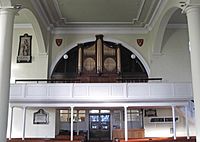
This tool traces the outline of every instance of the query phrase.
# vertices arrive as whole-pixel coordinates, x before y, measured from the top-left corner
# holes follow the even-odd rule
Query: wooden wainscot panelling
[[[128,138],[144,138],[144,129],[129,129],[128,132]],[[117,138],[120,139],[124,139],[124,129],[116,129],[114,130],[113,131],[113,139]]]

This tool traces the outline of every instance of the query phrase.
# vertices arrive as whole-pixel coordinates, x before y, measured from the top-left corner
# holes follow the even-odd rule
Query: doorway
[[[97,141],[102,140],[100,141],[105,140],[110,140],[110,113],[97,113],[95,114],[89,114],[89,136],[90,140],[95,140]]]

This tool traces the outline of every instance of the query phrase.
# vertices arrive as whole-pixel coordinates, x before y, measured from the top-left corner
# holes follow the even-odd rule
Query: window
[[[85,121],[86,113],[86,111],[84,110],[74,110],[73,113],[73,121],[76,122],[81,122]],[[71,110],[60,110],[60,121],[63,122],[70,122],[71,120]]]
[[[140,121],[141,117],[141,111],[139,110],[132,109],[128,109],[127,112],[127,120],[130,121]]]

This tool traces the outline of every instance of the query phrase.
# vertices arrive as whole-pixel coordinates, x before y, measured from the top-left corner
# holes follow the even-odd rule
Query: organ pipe
[[[121,71],[121,54],[120,49],[121,48],[117,47],[117,73],[120,73]]]
[[[77,45],[79,46],[78,53],[78,73],[80,74],[82,70],[82,50],[81,45]]]
[[[103,35],[98,35],[96,36],[97,40],[96,42],[97,52],[97,73],[101,73],[102,71],[102,51],[103,45],[102,41]]]

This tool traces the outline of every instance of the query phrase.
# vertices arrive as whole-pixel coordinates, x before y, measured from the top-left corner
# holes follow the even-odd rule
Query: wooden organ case
[[[77,78],[82,82],[92,82],[96,83],[101,82],[116,82],[116,79],[121,71],[121,62],[120,49],[117,44],[115,47],[114,47],[104,43],[103,39],[103,35],[96,35],[96,40],[94,44],[90,46],[86,47],[83,46],[83,44],[79,44],[78,47],[78,76]]]

